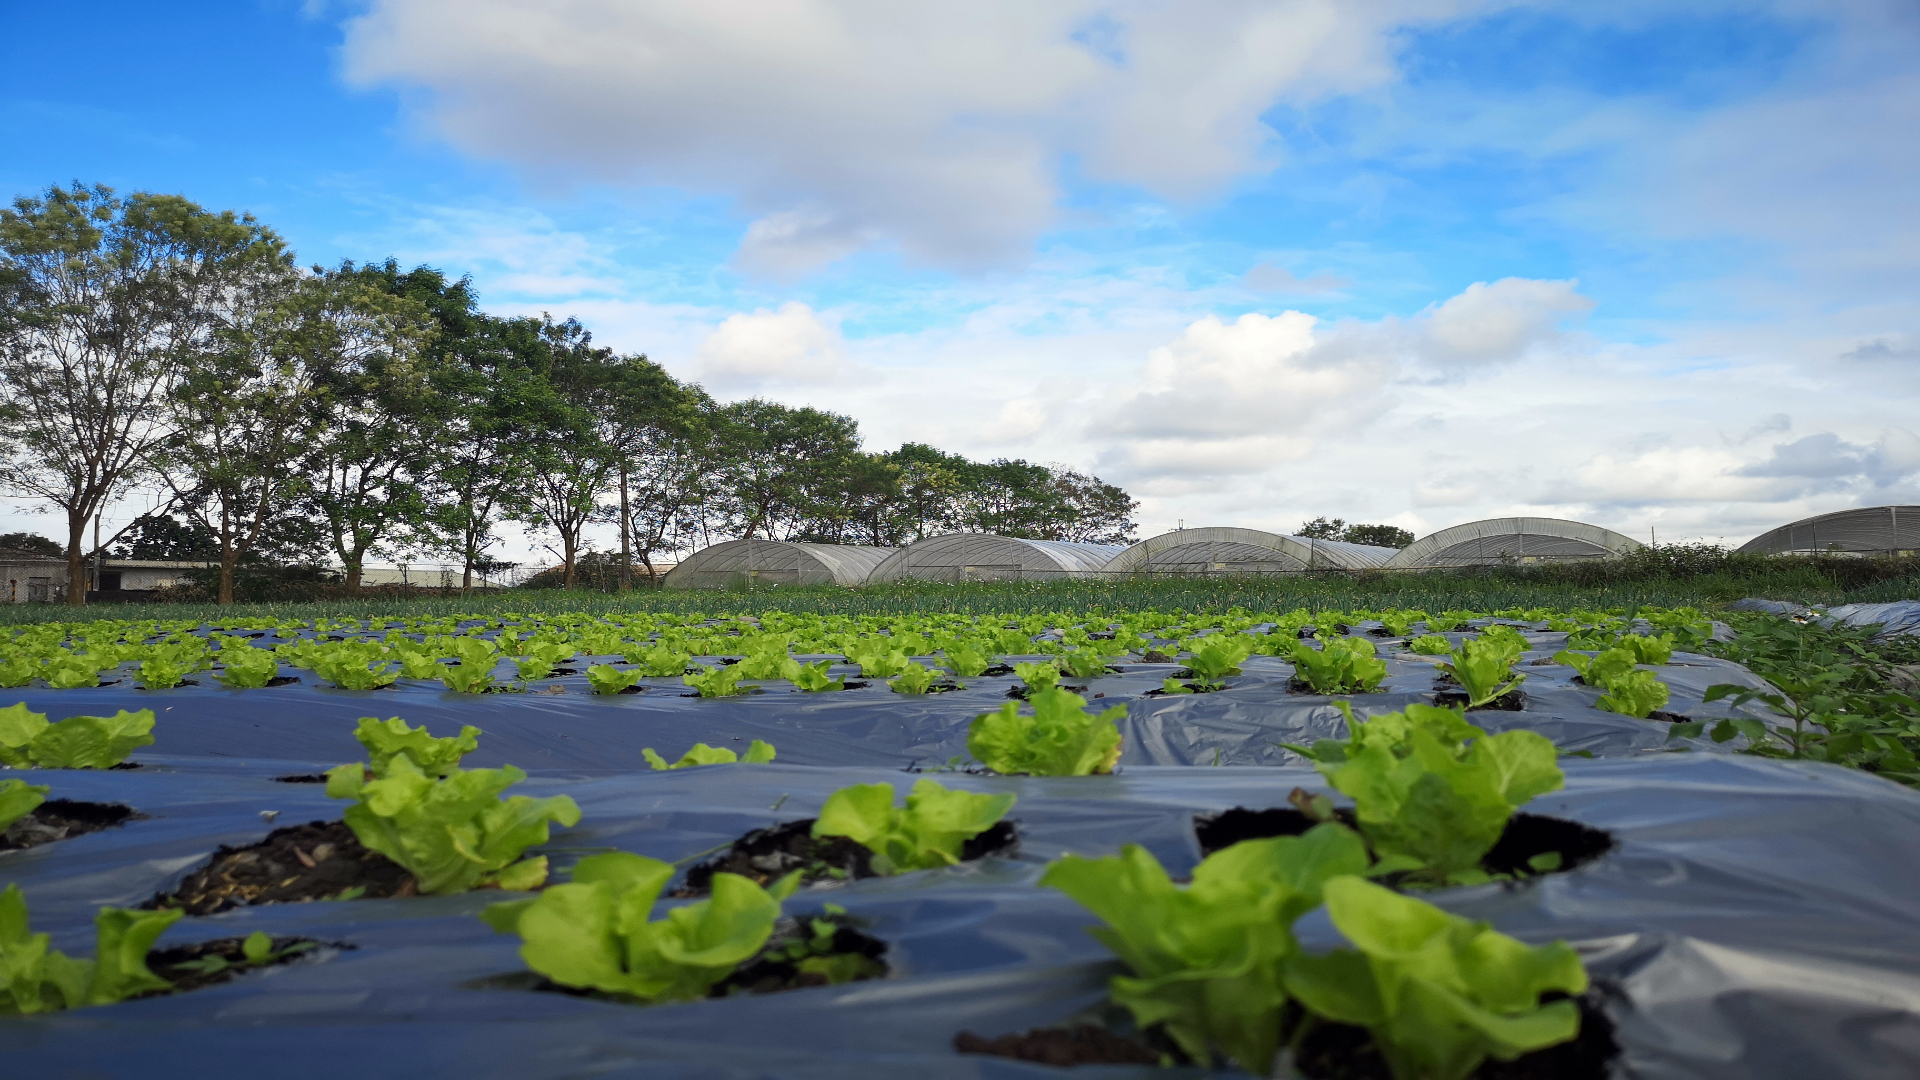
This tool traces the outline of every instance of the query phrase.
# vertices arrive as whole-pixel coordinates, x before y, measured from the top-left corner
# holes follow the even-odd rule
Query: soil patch
[[[1023,700],[1029,700],[1032,690],[1025,683],[1010,686],[1005,696],[1011,699]],[[1085,685],[1069,685],[1062,683],[1056,685],[1059,689],[1078,694],[1085,694],[1089,688]]]
[[[1654,721],[1669,723],[1682,723],[1691,722],[1692,718],[1688,716],[1661,710],[1652,710],[1646,719]]]
[[[1160,1065],[1163,1054],[1137,1040],[1091,1025],[1079,1025],[1066,1028],[1037,1029],[1023,1033],[1007,1034],[991,1040],[969,1031],[962,1031],[954,1037],[954,1048],[958,1053],[997,1056],[1057,1066],[1112,1064]]]
[[[1526,707],[1526,697],[1524,692],[1518,689],[1512,690],[1489,702],[1476,706],[1467,707],[1470,698],[1466,691],[1455,689],[1445,689],[1437,682],[1435,705],[1442,707],[1466,707],[1468,712],[1485,711],[1506,711],[1513,712],[1524,711]]]
[[[249,963],[244,952],[245,937],[234,937],[150,951],[146,959],[149,970],[173,983],[172,991],[154,991],[137,997],[164,996],[169,993],[190,991],[227,982],[250,971],[317,959],[315,952],[324,948],[336,951],[356,947],[346,943],[324,944],[310,937],[272,937],[270,959],[260,963]]]
[[[260,842],[240,848],[221,846],[207,864],[189,873],[172,892],[159,893],[140,906],[147,908],[183,908],[189,915],[207,915],[245,905],[308,901],[362,896],[379,898],[417,895],[417,882],[405,869],[380,854],[364,848],[343,821],[315,822],[276,829]]]
[[[298,677],[292,676],[274,676],[269,679],[265,685],[268,687],[274,687],[288,685],[299,684],[302,680]]]
[[[1142,656],[1142,663],[1149,664],[1165,664],[1175,662],[1173,658],[1156,649],[1148,649]]]
[[[888,944],[859,930],[846,915],[828,914],[812,918],[782,917],[764,948],[709,991],[709,997],[724,997],[742,993],[759,994],[861,981],[884,976],[889,969],[884,959]]]
[[[29,814],[13,822],[0,837],[0,850],[20,850],[118,826],[132,820],[144,820],[148,817],[123,804],[106,804],[64,799],[52,799],[44,802]]]
[[[1592,993],[1576,999],[1581,1013],[1580,1033],[1573,1040],[1527,1054],[1507,1063],[1490,1058],[1471,1074],[1473,1080],[1604,1080],[1609,1074],[1609,1064],[1619,1051],[1612,1025]],[[1314,1080],[1392,1080],[1392,1073],[1365,1028],[1323,1022],[1305,1035],[1295,1065],[1301,1074]],[[1543,999],[1563,996],[1548,994]]]
[[[714,873],[735,873],[764,886],[794,870],[802,870],[804,885],[825,881],[845,881],[878,876],[871,867],[871,851],[847,837],[812,837],[813,818],[751,831],[734,842],[726,852],[690,868],[681,886],[668,893],[674,897],[706,896]],[[966,863],[991,855],[1012,853],[1018,846],[1016,823],[1004,820],[964,843],[960,859]]]
[[[325,774],[316,773],[314,774],[291,774],[274,777],[273,781],[282,783],[303,784],[323,784],[328,780]]]
[[[1559,855],[1560,865],[1550,873],[1566,872],[1591,862],[1610,852],[1616,843],[1611,834],[1573,821],[1536,814],[1516,813],[1509,820],[1499,839],[1482,859],[1480,867],[1488,873],[1524,877],[1537,875],[1530,861],[1551,853]],[[1320,822],[1293,808],[1250,809],[1238,807],[1216,814],[1195,815],[1195,832],[1204,856],[1244,840],[1301,835]],[[1334,819],[1359,831],[1351,808],[1338,808]]]
[[[1287,689],[1290,694],[1309,696],[1335,696],[1344,697],[1372,693],[1378,691],[1354,691],[1329,694],[1316,690],[1308,682],[1296,676],[1290,678],[1287,684]]]

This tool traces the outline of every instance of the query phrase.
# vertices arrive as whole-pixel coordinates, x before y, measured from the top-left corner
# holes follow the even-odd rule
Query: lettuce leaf
[[[1034,710],[1033,715],[1021,715],[1018,702],[1008,701],[998,711],[979,715],[969,726],[967,748],[976,760],[998,773],[1044,776],[1078,776],[1109,773],[1118,760],[1123,740],[1115,722],[1126,715],[1126,705],[1115,705],[1098,714],[1085,713],[1086,698],[1056,687],[1034,692],[1028,699]]]
[[[855,785],[835,791],[824,804],[811,830],[814,837],[845,836],[873,851],[872,868],[881,875],[958,864],[965,842],[999,822],[1017,799],[1012,793],[987,795],[947,789],[931,779],[921,779],[906,798],[904,808],[893,806],[894,788],[889,784]]]

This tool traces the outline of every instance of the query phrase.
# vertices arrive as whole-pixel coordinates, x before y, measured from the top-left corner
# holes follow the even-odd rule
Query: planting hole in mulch
[[[1536,814],[1516,813],[1509,819],[1501,837],[1482,859],[1480,867],[1488,873],[1519,878],[1536,876],[1542,872],[1533,869],[1531,860],[1550,853],[1559,855],[1560,865],[1549,873],[1567,872],[1602,857],[1615,846],[1611,834],[1573,821]],[[1237,807],[1220,813],[1195,815],[1195,833],[1204,857],[1244,840],[1302,835],[1320,822],[1291,807],[1260,809]],[[1357,830],[1352,808],[1337,808],[1334,816],[1339,822]]]
[[[1465,691],[1454,689],[1442,689],[1436,684],[1437,693],[1434,704],[1441,707],[1466,707],[1466,711],[1472,712],[1485,711],[1524,711],[1526,707],[1526,695],[1518,689],[1512,690],[1489,702],[1476,706],[1467,706],[1470,698]]]
[[[1599,1005],[1595,992],[1575,998],[1581,1013],[1580,1033],[1572,1040],[1529,1053],[1506,1063],[1490,1058],[1471,1074],[1471,1080],[1603,1080],[1610,1075],[1610,1063],[1619,1053],[1613,1025]],[[1366,1029],[1350,1025],[1321,1023],[1306,1033],[1294,1064],[1300,1074],[1314,1080],[1392,1080],[1392,1073]],[[1565,996],[1549,993],[1543,1001]]]
[[[675,898],[706,896],[714,873],[735,873],[765,886],[795,869],[803,871],[802,884],[846,881],[879,876],[871,868],[871,851],[847,837],[812,837],[813,818],[747,832],[720,855],[690,867],[682,885],[667,894]],[[961,854],[961,862],[971,862],[991,855],[1010,854],[1017,848],[1018,836],[1015,822],[1004,820],[965,842]]]
[[[172,892],[158,893],[140,906],[147,909],[181,908],[191,915],[207,915],[245,905],[363,897],[380,898],[417,895],[417,882],[406,870],[379,853],[365,849],[344,822],[315,822],[276,829],[260,842],[240,848],[221,846],[206,864],[189,873]]]
[[[1304,696],[1349,697],[1360,696],[1366,693],[1371,693],[1366,691],[1331,694],[1316,690],[1307,682],[1297,676],[1293,676],[1288,680],[1287,689],[1290,694]]]
[[[988,1039],[970,1031],[962,1031],[954,1037],[954,1049],[961,1054],[989,1055],[1064,1067],[1111,1064],[1161,1065],[1164,1055],[1143,1042],[1094,1025],[1084,1024],[1070,1027],[1039,1029]]]
[[[196,990],[230,981],[249,972],[302,962],[314,962],[356,946],[346,943],[323,943],[311,938],[279,936],[271,938],[269,958],[260,962],[249,961],[244,952],[245,937],[231,937],[188,945],[154,949],[147,954],[146,962],[150,970],[173,984],[172,989],[135,995],[139,998],[164,996],[168,994]]]
[[[121,804],[106,804],[64,799],[51,799],[42,803],[28,814],[12,823],[0,837],[0,851],[24,849],[118,826],[132,820],[146,820],[147,816]]]
[[[327,780],[326,774],[291,774],[273,777],[274,782],[298,784],[324,784]]]
[[[1023,683],[1010,686],[1005,696],[1011,699],[1024,700],[1029,700],[1032,689]],[[1078,685],[1056,684],[1057,688],[1072,693],[1085,695],[1089,686]]]
[[[268,687],[273,687],[298,684],[302,681],[299,677],[291,676],[273,676],[264,684]]]
[[[1646,718],[1647,720],[1669,723],[1684,723],[1691,722],[1693,718],[1689,716],[1661,710],[1652,710]]]

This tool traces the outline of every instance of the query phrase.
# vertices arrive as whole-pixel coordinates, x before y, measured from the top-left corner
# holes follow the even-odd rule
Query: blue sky
[[[475,277],[488,308],[579,315],[603,342],[648,354],[727,399],[758,394],[850,412],[877,449],[915,438],[978,456],[1019,456],[1093,469],[1143,498],[1143,536],[1180,522],[1288,529],[1318,513],[1429,530],[1496,513],[1563,515],[1665,539],[1742,539],[1791,518],[1851,505],[1919,501],[1920,292],[1920,9],[1898,0],[1751,3],[1113,2],[902,4],[870,0],[520,3],[507,0],[243,1],[186,5],[90,3],[80,38],[72,7],[14,4],[0,10],[0,180],[12,195],[71,180],[174,193],[259,215],[311,262],[396,257]]]

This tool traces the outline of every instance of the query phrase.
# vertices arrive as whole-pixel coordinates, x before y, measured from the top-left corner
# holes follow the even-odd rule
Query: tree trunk
[[[632,587],[631,564],[631,521],[629,505],[628,474],[626,463],[623,458],[619,470],[621,547],[622,557],[619,586],[621,592],[630,591]]]
[[[86,570],[83,546],[86,526],[90,515],[69,511],[69,543],[67,553],[68,585],[65,603],[69,606],[84,606],[86,602]]]
[[[357,553],[352,560],[346,562],[344,577],[344,588],[351,593],[360,591],[361,586],[363,553]]]
[[[576,556],[577,542],[577,534],[570,534],[562,532],[564,570],[563,581],[563,588],[570,591],[576,587],[577,575]]]
[[[229,544],[225,544],[221,554],[217,602],[221,605],[232,605],[235,601],[235,572],[239,553]]]

